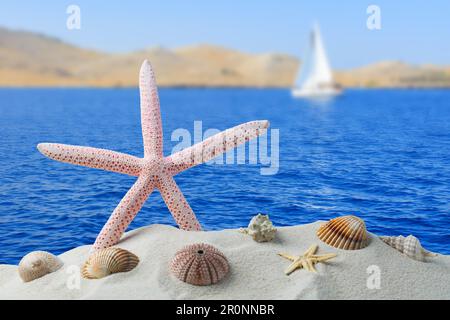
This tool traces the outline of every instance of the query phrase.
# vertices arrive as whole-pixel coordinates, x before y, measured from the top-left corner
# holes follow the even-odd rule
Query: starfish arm
[[[261,121],[251,121],[226,130],[213,136],[208,138],[201,142],[185,149],[166,158],[167,163],[168,162],[171,173],[175,175],[187,169],[210,160],[244,143],[265,133],[269,126],[269,122],[265,120]]]
[[[323,262],[331,259],[337,256],[336,254],[330,253],[332,254],[318,255],[312,255],[311,257],[314,261],[319,262]]]
[[[314,254],[316,251],[318,247],[317,245],[313,244],[313,246],[312,244],[306,252],[305,252],[303,256],[306,257],[308,257]]]
[[[142,207],[148,197],[154,189],[154,182],[150,176],[144,175],[139,177],[135,183],[126,194],[115,209],[97,237],[97,238],[93,246],[93,250],[98,250],[110,247],[119,242],[120,238],[136,215]]]
[[[172,176],[165,176],[160,178],[159,189],[163,199],[179,227],[183,230],[194,231],[201,231],[201,227],[194,213]]]
[[[122,153],[103,149],[88,147],[50,143],[40,143],[37,147],[42,154],[54,160],[67,163],[93,168],[126,174],[133,176],[138,176],[141,170],[141,160],[136,157]]]
[[[297,269],[300,268],[302,268],[302,264],[301,261],[294,261],[293,263],[289,265],[287,269],[285,270],[285,274],[288,275],[289,275]]]
[[[156,83],[154,73],[150,64],[146,59],[141,67],[139,82],[141,106],[141,120],[144,148],[144,153],[145,157],[152,156],[156,156],[162,158],[163,154],[163,147],[162,126],[160,109],[160,105]]]
[[[283,253],[278,253],[278,255],[282,257],[292,261],[296,260],[296,257]]]
[[[304,262],[307,266],[307,270],[311,272],[317,272],[317,271],[314,266],[312,261],[310,259],[306,259]]]
[[[302,268],[303,268],[308,271],[310,271],[309,268],[309,267],[305,260],[302,260],[301,263]]]

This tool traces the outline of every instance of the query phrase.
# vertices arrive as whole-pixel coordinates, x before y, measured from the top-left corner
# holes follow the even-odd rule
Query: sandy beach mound
[[[384,243],[372,234],[369,246],[361,250],[351,251],[339,250],[322,243],[314,234],[322,221],[306,225],[279,228],[276,239],[270,243],[256,243],[250,237],[235,230],[229,230],[205,232],[188,232],[164,225],[153,225],[128,232],[117,246],[131,251],[139,257],[141,262],[135,269],[128,273],[117,274],[98,280],[81,279],[77,288],[77,270],[87,258],[90,246],[78,247],[59,256],[64,263],[64,267],[54,273],[29,283],[23,283],[19,277],[16,266],[0,265],[0,299],[450,299],[450,256],[439,255],[428,262],[421,262],[410,259]],[[231,267],[231,272],[223,281],[215,285],[204,287],[191,286],[180,281],[170,274],[168,266],[175,253],[185,244],[203,242],[216,246],[227,256]],[[316,264],[317,273],[312,273],[305,270],[297,270],[289,276],[284,275],[284,271],[290,262],[278,256],[278,251],[300,256],[313,243],[319,244],[318,254],[327,253],[336,253],[337,257],[324,264]],[[373,288],[373,277],[373,270],[380,270],[380,289]]]

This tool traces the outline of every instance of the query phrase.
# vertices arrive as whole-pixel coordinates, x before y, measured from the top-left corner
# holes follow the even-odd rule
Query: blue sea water
[[[175,178],[203,226],[208,230],[246,226],[252,216],[259,212],[268,213],[277,226],[287,226],[329,219],[340,215],[355,214],[365,219],[369,231],[382,235],[413,234],[420,238],[425,248],[442,253],[450,254],[450,90],[348,90],[343,96],[328,102],[293,100],[288,90],[220,89],[161,89],[160,93],[166,156],[179,141],[171,141],[171,133],[179,127],[194,132],[194,121],[202,121],[203,130],[211,128],[224,129],[253,119],[269,119],[273,129],[279,129],[279,169],[276,175],[260,175],[261,165],[249,164],[219,165],[202,165],[183,172]],[[58,254],[80,245],[91,244],[115,207],[134,181],[133,177],[60,163],[46,158],[36,150],[38,142],[54,142],[92,146],[111,149],[139,156],[143,155],[138,89],[0,89],[0,263],[16,264],[24,254],[34,250],[46,250]],[[154,223],[175,224],[159,194],[154,192],[131,225],[131,229]]]

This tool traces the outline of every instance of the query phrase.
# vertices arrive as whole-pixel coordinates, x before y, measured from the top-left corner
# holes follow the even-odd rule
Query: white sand
[[[185,232],[169,226],[155,225],[135,230],[126,234],[118,246],[129,250],[138,255],[141,261],[137,268],[128,273],[116,274],[100,280],[89,280],[81,279],[80,288],[69,289],[66,283],[72,276],[67,273],[73,265],[80,267],[88,256],[89,246],[78,247],[59,256],[66,264],[59,271],[29,283],[23,283],[18,275],[16,266],[0,265],[0,299],[450,299],[450,256],[440,255],[426,263],[413,260],[403,255],[385,244],[372,234],[370,246],[361,250],[352,251],[338,250],[323,243],[314,235],[321,222],[307,225],[279,228],[276,240],[270,243],[256,243],[250,237],[235,230],[229,230],[209,232]],[[212,286],[202,287],[191,286],[176,279],[168,271],[169,262],[177,250],[188,243],[206,242],[219,248],[228,258],[231,268],[230,274],[220,283]],[[298,270],[289,276],[284,275],[285,269],[290,262],[278,256],[278,252],[301,254],[313,243],[319,244],[318,253],[336,252],[338,256],[326,264],[316,264],[318,273],[314,274],[304,270]],[[371,265],[377,265],[381,271],[381,289],[368,289],[366,284],[369,276],[366,269]]]

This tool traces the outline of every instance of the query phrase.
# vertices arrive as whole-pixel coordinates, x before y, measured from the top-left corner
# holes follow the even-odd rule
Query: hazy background
[[[320,23],[325,44],[337,83],[345,87],[432,88],[450,87],[450,18],[450,1],[379,1],[375,3],[352,0],[337,4],[326,1],[243,1],[230,3],[226,1],[129,1],[125,4],[112,1],[82,1],[74,2],[58,1],[32,2],[2,1],[0,8],[0,86],[7,87],[93,87],[133,87],[137,85],[136,71],[144,59],[150,59],[157,73],[159,86],[208,87],[292,87],[307,53],[310,29],[315,21]],[[381,9],[381,29],[369,31],[367,9],[373,3]],[[80,29],[69,29],[66,23],[71,14],[66,11],[71,4],[80,7]]]
[[[450,0],[374,1],[348,0],[336,2],[322,0],[312,1],[287,0],[277,1],[264,1],[250,0],[234,2],[220,0],[214,1],[203,0],[129,1],[125,2],[97,0],[61,1],[55,0],[39,1],[2,1],[0,5],[0,26],[35,31],[54,36],[79,46],[109,52],[127,52],[158,45],[171,48],[201,43],[215,44],[253,53],[270,52],[282,52],[299,57],[306,50],[307,36],[314,19],[320,22],[333,66],[339,69],[356,67],[382,60],[400,60],[411,63],[450,64]],[[379,5],[382,13],[382,30],[372,32],[366,28],[366,8],[372,4]],[[66,29],[66,9],[71,3],[81,7],[82,30],[70,31]]]

